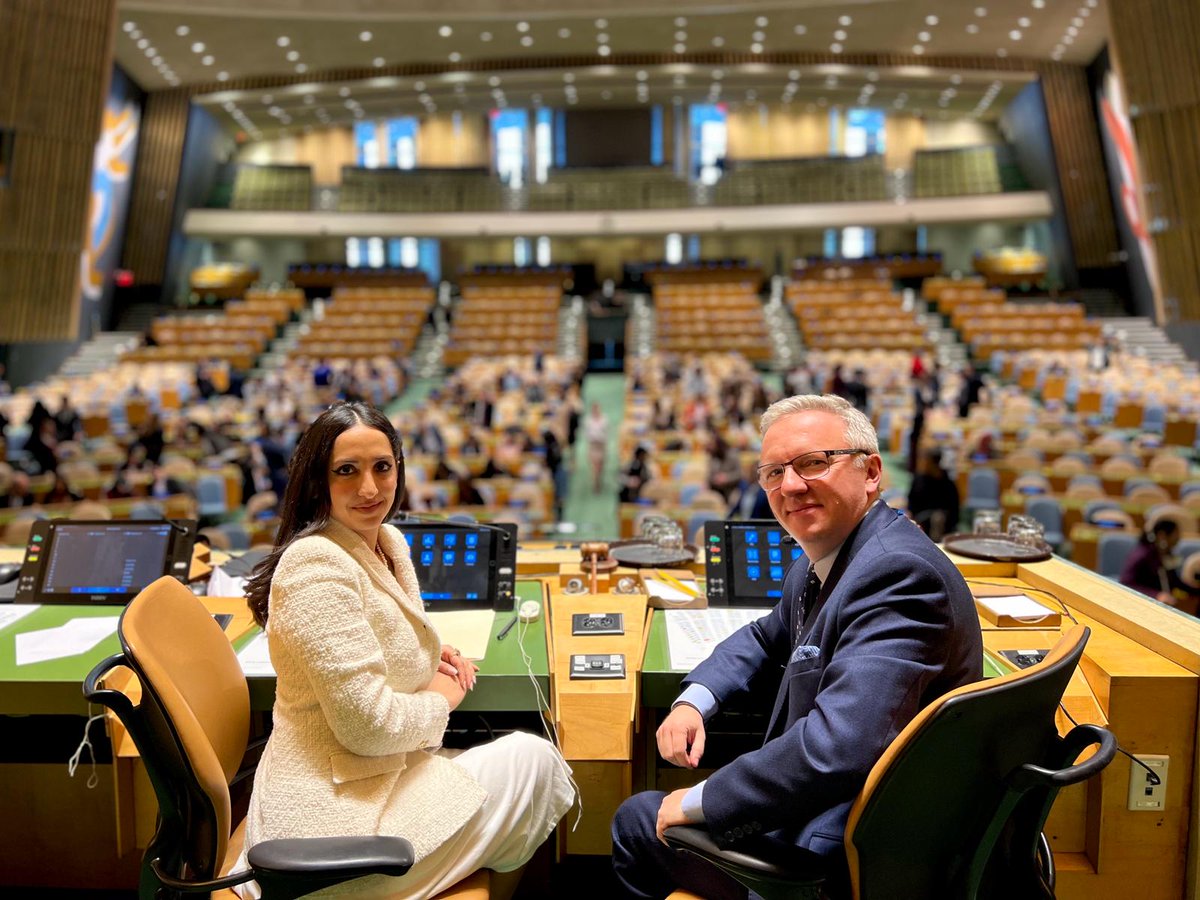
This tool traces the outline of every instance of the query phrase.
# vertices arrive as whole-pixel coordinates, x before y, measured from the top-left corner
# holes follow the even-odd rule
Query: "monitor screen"
[[[734,523],[729,527],[729,558],[733,596],[739,603],[754,599],[764,601],[764,605],[772,605],[782,597],[783,577],[793,561],[804,554],[781,526],[742,525]]]
[[[781,598],[783,581],[792,564],[804,554],[793,538],[774,520],[720,520],[705,523],[704,553],[706,568],[706,590],[710,604],[752,607],[771,607]]]
[[[113,522],[108,523],[64,524],[54,528],[41,583],[41,593],[59,595],[132,595],[164,574],[173,526],[166,522],[147,523]]]
[[[482,607],[490,607],[492,602],[489,583],[494,533],[481,529],[420,525],[405,527],[405,533],[423,599],[428,609],[435,610],[441,606],[478,604]]]

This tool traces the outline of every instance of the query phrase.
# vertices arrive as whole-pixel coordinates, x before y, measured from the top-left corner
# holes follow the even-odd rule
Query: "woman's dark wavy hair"
[[[289,464],[288,481],[280,513],[280,523],[273,551],[256,566],[246,585],[247,603],[255,620],[261,627],[266,625],[271,584],[279,559],[292,542],[325,529],[330,519],[329,470],[334,443],[339,435],[357,425],[365,425],[384,433],[397,460],[397,491],[385,520],[390,519],[400,506],[405,491],[404,463],[399,436],[386,416],[373,406],[359,402],[338,402],[315,419],[301,436]]]

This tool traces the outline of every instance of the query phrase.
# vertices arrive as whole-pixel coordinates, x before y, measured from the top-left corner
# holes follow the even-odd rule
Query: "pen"
[[[504,626],[497,636],[497,640],[503,640],[506,636],[518,622],[518,616],[514,615],[510,621]]]

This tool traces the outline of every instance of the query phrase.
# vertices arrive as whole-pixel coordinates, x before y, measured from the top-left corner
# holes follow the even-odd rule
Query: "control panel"
[[[624,635],[624,623],[623,614],[619,612],[611,612],[607,613],[572,613],[572,635]]]
[[[625,654],[571,654],[570,678],[574,680],[579,679],[623,679],[625,675]]]

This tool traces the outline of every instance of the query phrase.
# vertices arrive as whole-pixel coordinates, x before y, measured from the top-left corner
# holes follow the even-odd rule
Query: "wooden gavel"
[[[590,571],[590,593],[594,595],[598,593],[597,584],[598,562],[608,559],[609,547],[608,542],[583,542],[580,546],[581,553],[584,561]]]

